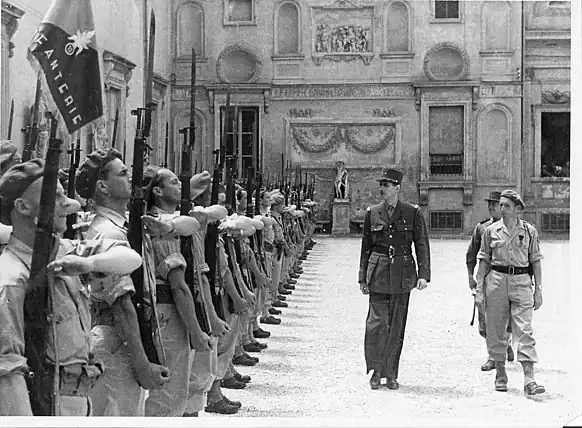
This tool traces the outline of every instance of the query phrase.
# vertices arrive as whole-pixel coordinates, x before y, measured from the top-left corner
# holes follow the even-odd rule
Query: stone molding
[[[273,61],[278,59],[283,60],[304,59],[303,50],[303,13],[302,8],[298,1],[292,0],[280,0],[275,6],[273,20],[274,29],[273,36]],[[281,7],[288,3],[292,4],[297,8],[298,16],[298,26],[297,30],[298,42],[298,52],[294,53],[285,53],[283,54],[279,53],[279,36],[278,27],[279,11]]]
[[[470,60],[466,51],[454,43],[450,42],[443,42],[432,47],[425,55],[423,62],[423,69],[426,76],[433,81],[443,81],[441,80],[449,81],[462,80],[466,78],[470,69]],[[438,52],[445,49],[450,49],[456,51],[460,56],[463,63],[462,71],[456,77],[445,77],[435,76],[430,68],[430,57],[438,54]]]
[[[2,2],[1,18],[2,24],[2,28],[3,32],[2,37],[7,39],[8,47],[8,58],[12,58],[14,53],[14,49],[15,45],[11,40],[18,28],[18,21],[25,13],[24,11],[13,5],[7,2],[3,1]]]
[[[251,0],[251,5],[252,9],[251,14],[252,14],[251,21],[229,21],[228,10],[229,0],[223,0],[223,6],[224,4],[223,13],[223,26],[257,26],[256,19],[256,0]]]
[[[222,83],[231,83],[225,73],[224,68],[224,63],[225,57],[234,52],[243,52],[251,56],[255,64],[255,68],[253,76],[245,83],[253,83],[257,81],[261,73],[263,63],[257,50],[249,46],[238,43],[226,47],[220,54],[217,60],[217,73]]]
[[[472,181],[448,180],[446,181],[420,181],[416,184],[419,190],[419,205],[424,206],[428,205],[429,201],[429,191],[432,189],[463,189],[463,205],[473,205],[473,196],[475,183]]]
[[[522,90],[521,85],[517,84],[482,84],[480,88],[480,92],[479,96],[482,98],[520,98],[522,95]]]
[[[566,91],[562,92],[558,90],[553,91],[549,90],[544,90],[541,94],[542,103],[549,104],[570,104],[571,95],[570,91]]]
[[[131,79],[133,70],[136,66],[134,63],[112,52],[105,50],[103,53],[103,62],[105,70],[104,75],[104,79],[105,89],[111,86],[121,90],[125,89],[127,93],[129,90],[128,84]]]
[[[273,86],[272,91],[272,98],[278,100],[301,99],[374,99],[384,99],[393,98],[397,99],[414,98],[414,88],[410,85],[335,85],[331,86],[325,85],[318,86],[314,85],[306,85],[304,86]]]

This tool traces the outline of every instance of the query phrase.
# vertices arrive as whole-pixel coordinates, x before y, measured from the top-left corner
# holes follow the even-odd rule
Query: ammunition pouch
[[[99,366],[76,363],[71,365],[63,366],[59,367],[59,394],[62,396],[88,396],[89,391],[102,373],[102,371]],[[46,364],[41,388],[47,391],[52,390],[52,383],[54,378],[55,366],[50,364]]]

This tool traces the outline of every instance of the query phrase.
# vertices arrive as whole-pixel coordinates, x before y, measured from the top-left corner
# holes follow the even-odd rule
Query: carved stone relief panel
[[[497,181],[506,182],[512,181],[512,154],[513,150],[512,143],[512,138],[511,113],[505,106],[498,104],[494,104],[484,108],[480,114],[477,122],[478,126],[477,157],[477,182],[482,183],[492,183]]]
[[[359,6],[348,0],[338,0],[328,6],[311,6],[312,26],[312,58],[317,65],[321,65],[324,60],[328,59],[337,62],[342,61],[351,61],[361,58],[366,65],[370,64],[374,54],[373,36],[374,26],[374,6]]]
[[[347,166],[351,165],[374,164],[382,165],[399,163],[401,132],[399,124],[401,118],[364,118],[348,121],[320,118],[288,119],[287,123],[286,144],[286,150],[292,162],[326,165],[332,165],[339,161],[343,161]]]
[[[240,44],[236,44],[228,47],[222,51],[217,61],[217,73],[222,83],[253,83],[259,78],[262,67],[262,62],[257,51],[251,47]]]

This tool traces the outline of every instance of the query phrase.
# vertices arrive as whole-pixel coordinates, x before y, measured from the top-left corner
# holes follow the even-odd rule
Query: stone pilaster
[[[1,90],[0,100],[1,108],[0,118],[1,126],[1,134],[2,138],[7,138],[10,106],[11,101],[10,94],[10,82],[9,61],[13,55],[14,45],[11,40],[18,27],[18,20],[24,15],[24,11],[12,5],[8,2],[2,0],[1,7],[1,57],[0,61],[1,67],[1,76],[0,74]]]

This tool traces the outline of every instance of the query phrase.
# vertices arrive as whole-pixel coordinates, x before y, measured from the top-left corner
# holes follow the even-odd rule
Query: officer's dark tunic
[[[416,286],[418,277],[430,281],[430,252],[428,235],[424,218],[417,206],[398,201],[391,217],[389,217],[387,205],[383,202],[370,208],[365,212],[359,274],[359,281],[366,281],[369,289],[369,311],[366,323],[365,352],[367,371],[374,370],[383,377],[397,380],[399,362],[404,338],[410,292]],[[418,269],[412,253],[413,241]]]

